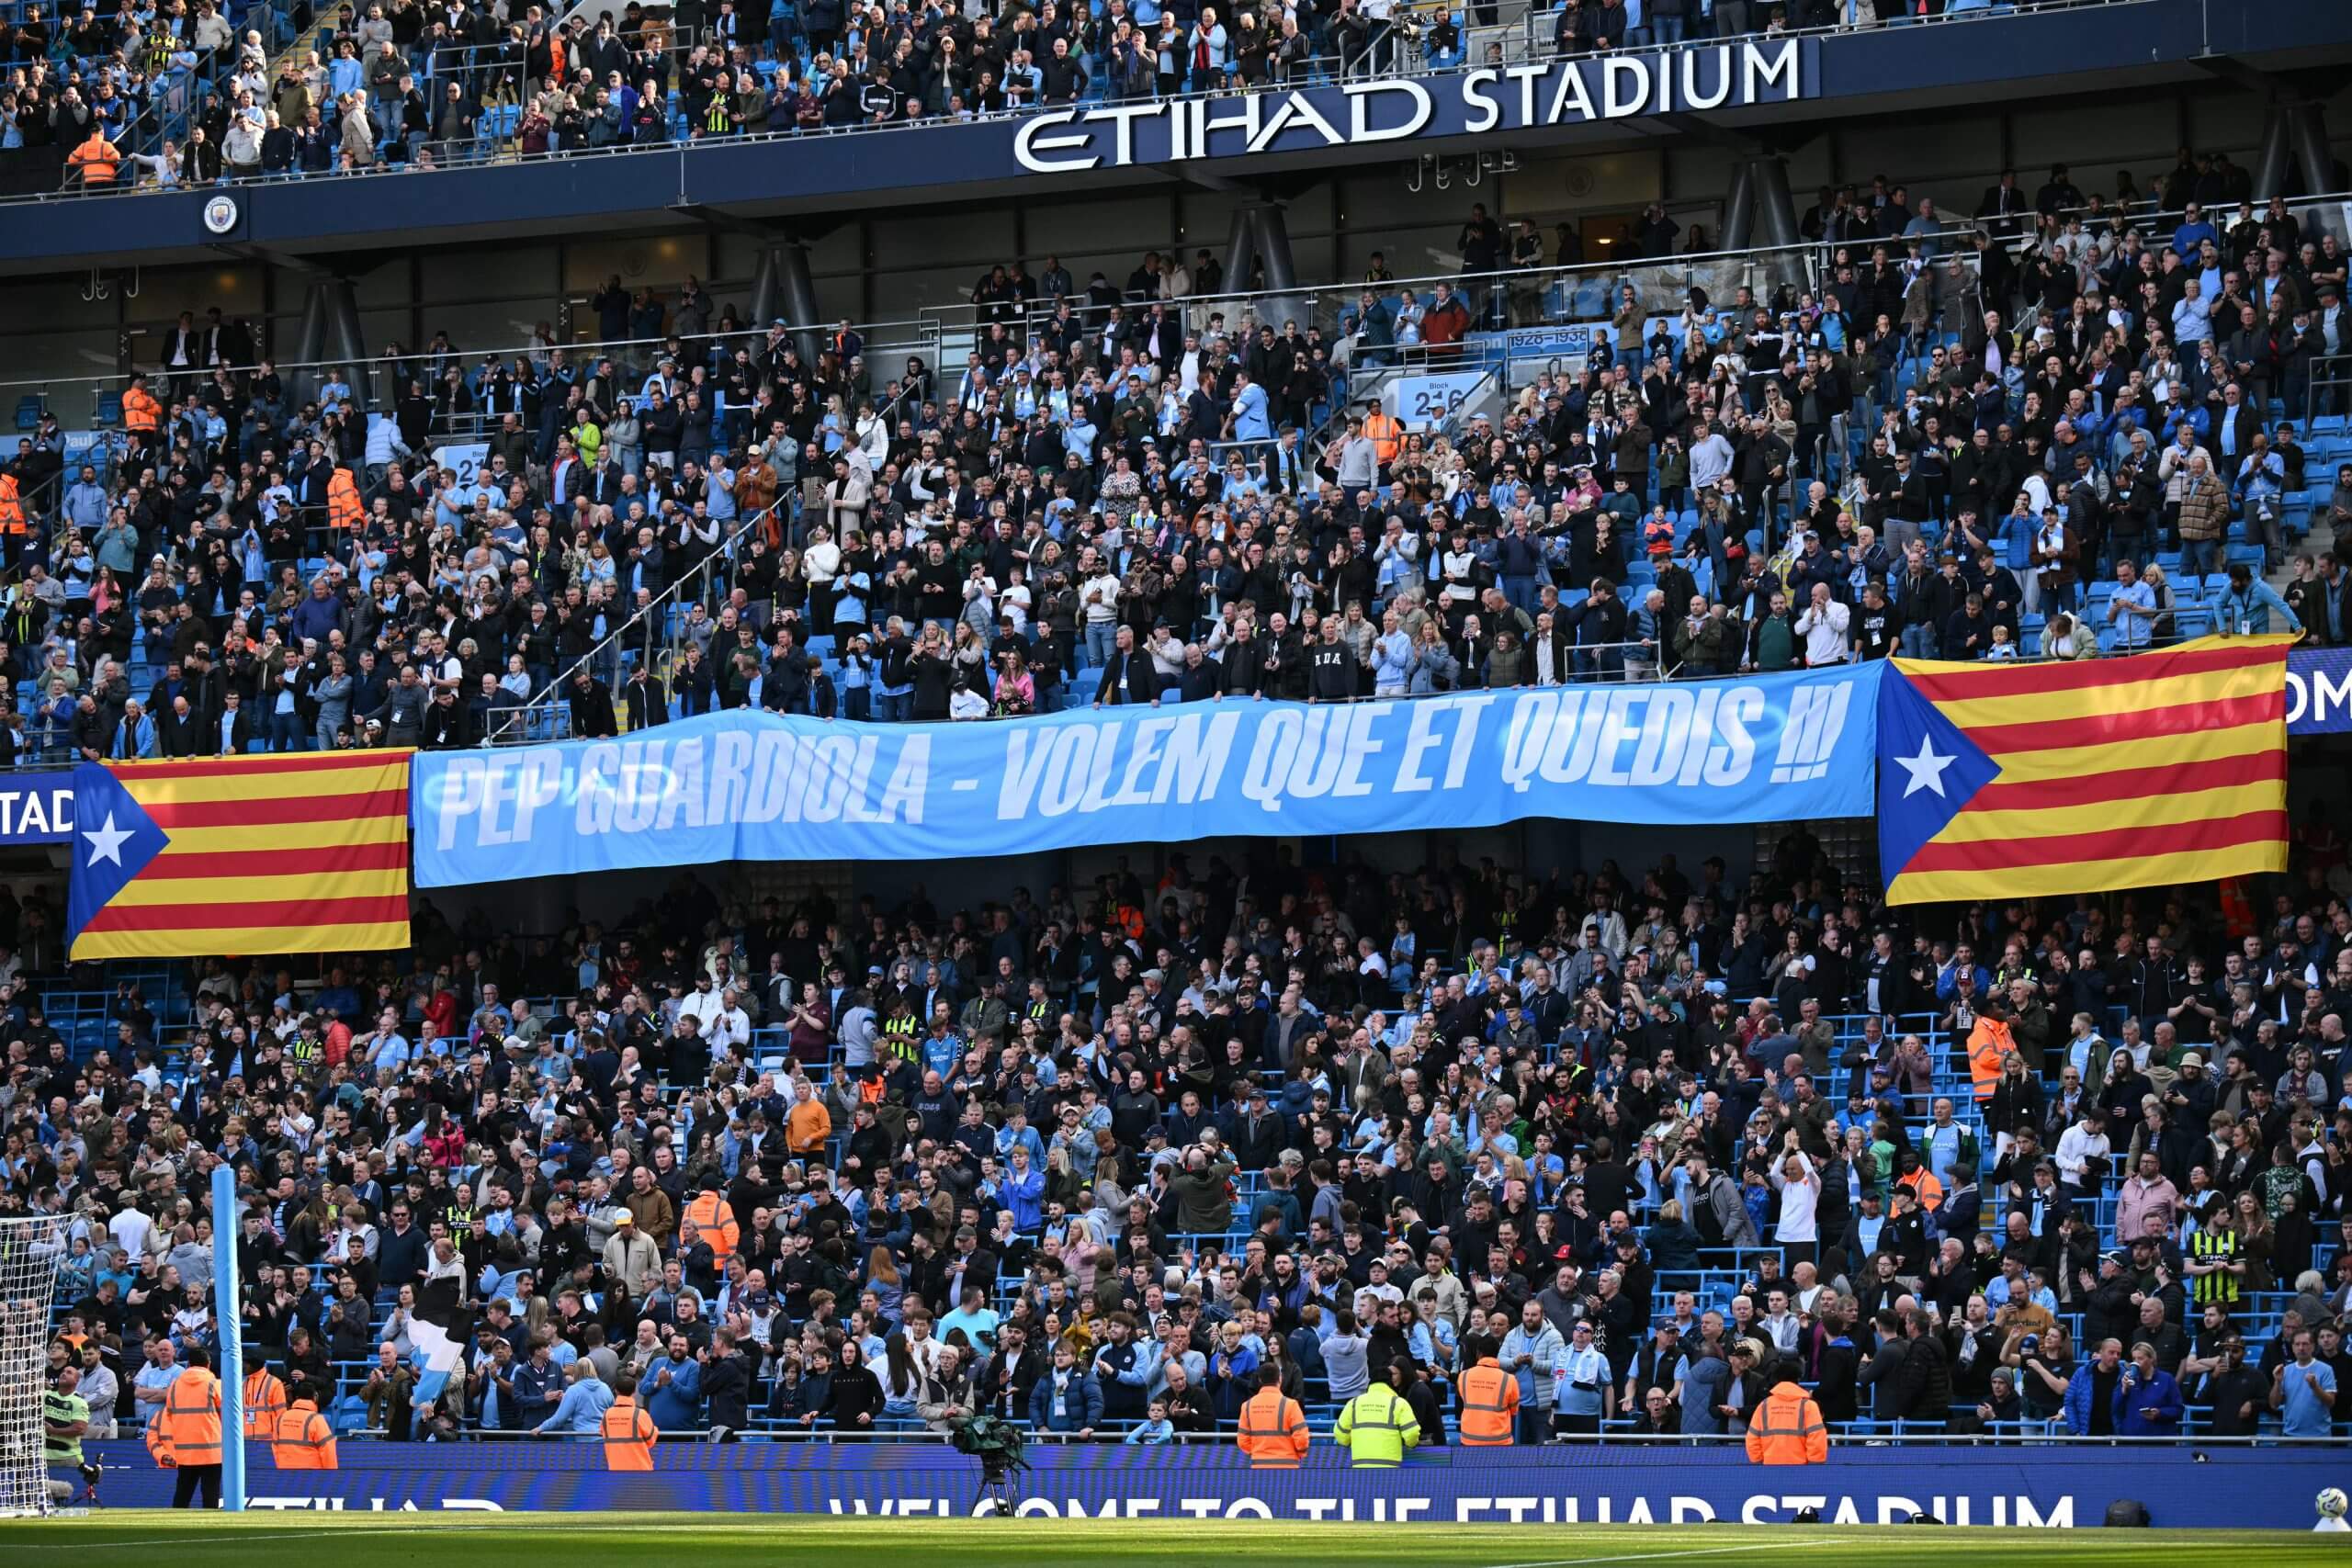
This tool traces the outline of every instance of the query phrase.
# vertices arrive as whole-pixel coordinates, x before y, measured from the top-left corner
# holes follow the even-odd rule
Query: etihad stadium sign
[[[1792,102],[1820,95],[1818,39],[1789,38],[1481,68],[1435,77],[1372,79],[1331,87],[1151,100],[1048,110],[1026,118],[1013,141],[1015,160],[1028,172],[1052,174],[1333,147],[1361,147],[1442,137],[1538,130],[1671,113],[1694,113]]]

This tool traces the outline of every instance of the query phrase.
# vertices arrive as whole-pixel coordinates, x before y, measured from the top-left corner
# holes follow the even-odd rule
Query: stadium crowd
[[[76,1054],[45,1020],[41,992],[60,981],[53,910],[8,905],[0,1208],[55,1216],[62,1270],[52,1367],[74,1365],[100,1430],[136,1431],[188,1359],[233,1327],[290,1397],[393,1439],[595,1431],[619,1384],[666,1430],[918,1432],[982,1409],[1084,1439],[1227,1432],[1252,1390],[1276,1384],[1316,1416],[1388,1378],[1436,1442],[1466,1373],[1487,1365],[1517,1384],[1516,1438],[1736,1434],[1785,1366],[1840,1430],[2323,1436],[2335,1430],[2351,1303],[2352,940],[2342,839],[2315,818],[2270,901],[1973,908],[1934,938],[1879,908],[1800,830],[1744,884],[1720,862],[1546,874],[1484,863],[1406,873],[1209,854],[946,912],[925,897],[732,906],[684,874],[624,919],[527,938],[422,912],[413,953],[361,957],[315,981],[222,962],[112,998],[113,1044]],[[221,1325],[209,1300],[209,1171],[222,1160],[241,1184],[242,1322]],[[454,1337],[463,1357],[443,1383],[420,1353]]]
[[[1412,431],[1348,385],[1385,365],[1465,365],[1469,333],[1556,315],[1578,241],[1470,209],[1458,237],[1464,274],[1420,290],[1375,264],[1331,325],[1263,321],[1211,255],[1147,254],[1124,282],[1008,263],[975,285],[983,337],[961,375],[869,362],[859,332],[749,322],[691,279],[673,299],[609,282],[590,304],[611,354],[555,344],[474,359],[443,335],[362,366],[291,378],[236,318],[184,316],[121,395],[119,456],[69,466],[52,417],[0,469],[0,549],[16,576],[0,623],[20,697],[6,739],[21,754],[111,756],[585,735],[741,705],[855,719],[976,717],[1095,703],[1347,697],[1577,680],[1778,670],[1896,653],[1969,659],[2094,657],[2207,628],[2346,636],[2341,562],[2301,560],[2283,596],[2265,582],[2315,464],[2274,406],[2304,404],[2313,359],[2347,350],[2346,249],[2280,204],[2225,203],[2244,171],[2188,150],[2159,186],[2179,212],[2133,216],[2134,186],[2086,199],[2061,165],[2030,197],[2006,174],[1964,220],[1890,180],[1821,194],[1804,217],[1821,286],[1646,301],[1624,281],[1589,362],[1544,372],[1477,414]],[[434,462],[435,449],[471,441],[480,465]],[[2328,504],[2352,517],[2352,466]],[[1651,243],[1670,249],[1674,225],[1654,209]]]
[[[1483,60],[1577,53],[1987,10],[1990,0],[1567,0],[1558,11],[1498,32],[1499,5],[1415,5],[1376,0],[1215,6],[1182,0],[1026,6],[1002,15],[972,7],[884,6],[854,0],[773,0],[765,6],[687,0],[650,16],[633,0],[621,11],[397,0],[342,4],[284,47],[279,19],[257,7],[200,0],[194,6],[123,5],[111,16],[85,5],[71,19],[31,3],[0,23],[0,157],[61,159],[68,185],[103,190],[132,183],[169,187],[400,167],[439,168],[507,151],[531,155],[1014,113],[1041,107],[1329,82],[1339,76],[1463,64],[1474,33]]]

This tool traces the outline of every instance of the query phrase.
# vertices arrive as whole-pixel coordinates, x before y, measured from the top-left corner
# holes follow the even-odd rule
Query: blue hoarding
[[[1032,1446],[1018,1511],[1031,1516],[1512,1524],[1786,1522],[1808,1506],[1832,1524],[1902,1523],[1923,1512],[1951,1525],[2096,1528],[2117,1498],[2143,1501],[2158,1526],[2309,1529],[2316,1492],[2352,1474],[2352,1457],[2336,1449],[2119,1448],[2074,1443],[2045,1445],[1838,1447],[1820,1467],[1751,1466],[1736,1448],[1572,1447],[1417,1452],[1403,1469],[1351,1471],[1339,1451],[1318,1445],[1298,1472],[1252,1472],[1229,1446],[1142,1449],[1109,1445]],[[273,1510],[677,1510],[942,1517],[968,1516],[978,1503],[978,1465],[937,1443],[662,1445],[652,1472],[608,1473],[594,1443],[547,1441],[438,1445],[345,1441],[339,1472],[276,1472],[255,1444],[248,1487],[251,1506]],[[97,1443],[110,1506],[164,1506],[171,1483],[135,1443]]]
[[[2352,733],[2352,648],[2300,648],[2290,650],[2287,678],[2287,729],[2290,737]]]
[[[1111,707],[993,724],[851,725],[745,709],[708,715],[608,739],[417,756],[412,773],[414,868],[420,886],[738,860],[914,860],[1006,854],[1097,844],[1473,828],[1527,818],[1722,824],[1867,815],[1871,808],[1877,665],[1731,680],[1518,689],[1331,705],[1238,701]]]

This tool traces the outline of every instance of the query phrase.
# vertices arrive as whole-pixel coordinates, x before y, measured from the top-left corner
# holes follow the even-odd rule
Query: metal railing
[[[1418,57],[1415,51],[1401,48],[1369,73],[1383,76],[1418,73],[1433,76],[1492,65],[1498,58],[1504,65],[1556,58],[1559,53],[1532,9],[1518,26],[1466,31],[1464,58],[1442,66]],[[797,135],[873,135],[942,124],[944,117],[927,116],[882,125],[864,124],[766,132],[756,136],[731,135],[718,140],[722,144],[751,141],[778,141]],[[665,142],[656,149],[632,145],[506,155],[511,162],[528,162],[562,157],[604,156],[688,152],[696,142]],[[1925,27],[1953,26],[2006,18],[2015,13],[1984,10],[1928,17],[1905,17],[1902,24]],[[138,193],[100,188],[93,190],[71,189],[0,198],[0,205]],[[1870,22],[1843,21],[1825,27],[1780,32],[1774,38],[1829,37],[1876,28],[1874,17]],[[2045,0],[2036,10],[2149,4],[2153,0]],[[1229,96],[1230,83],[1204,93],[1152,94],[1155,99]],[[362,176],[413,172],[406,165],[391,170],[375,166],[336,174]],[[1685,44],[1727,41],[1758,35],[1751,33],[1685,39]],[[1305,83],[1271,83],[1266,90],[1287,90]],[[1469,47],[1473,34],[1490,31],[1496,36],[1481,39],[1476,50]],[[1007,110],[1001,118],[1017,118],[1038,109]],[[1355,75],[1353,69],[1342,69],[1341,75]]]
[[[572,674],[585,664],[616,688],[618,671],[633,648],[638,659],[652,666],[662,683],[666,707],[668,679],[690,634],[689,610],[695,604],[713,605],[726,596],[739,551],[755,529],[764,529],[789,542],[800,535],[797,489],[786,491],[771,506],[741,517],[690,570],[639,607],[581,656],[565,663],[544,689],[521,705],[495,716],[481,745],[528,744],[565,737]],[[876,419],[891,419],[910,394],[905,390],[876,409]]]
[[[598,358],[615,358],[616,370],[641,379],[653,369],[673,336],[729,357],[740,347],[761,350],[775,329],[764,322],[727,331],[715,328],[690,334],[668,333],[657,338],[537,341],[486,349],[389,347],[373,355],[293,361],[265,354],[254,364],[224,367],[233,375],[256,370],[263,359],[293,388],[318,386],[330,374],[348,378],[353,398],[363,409],[389,410],[410,380],[421,381],[429,397],[454,367],[474,383],[490,367],[504,368],[519,358],[540,365],[560,357],[571,366],[592,367]],[[922,357],[936,371],[939,321],[929,315],[852,325],[864,344],[863,356],[870,367],[895,363],[881,356]],[[121,375],[96,377],[55,377],[0,381],[0,400],[34,395],[53,405],[60,383],[89,386],[92,425],[101,425],[97,409],[119,386]],[[446,426],[453,440],[479,431],[489,416],[472,412]],[[786,333],[831,331],[828,323],[813,322],[786,329]],[[185,373],[194,381],[209,378],[210,367]],[[620,389],[633,400],[639,394],[638,385]],[[682,378],[694,367],[681,366]]]
[[[2283,1446],[2352,1449],[2352,1435],[2290,1438],[2278,1432],[2236,1437],[2191,1431],[2170,1437],[2076,1435],[2064,1429],[2060,1418],[1989,1422],[1984,1429],[1971,1433],[1930,1428],[1927,1422],[1827,1422],[1833,1442],[1879,1450],[1897,1448],[1951,1449],[1998,1444],[2147,1450],[2188,1448],[2254,1451]],[[912,1422],[885,1430],[830,1428],[800,1430],[775,1427],[662,1429],[664,1443],[729,1440],[755,1443],[821,1446],[949,1443],[951,1436]],[[1743,1445],[1746,1438],[1738,1434],[1645,1434],[1605,1423],[1597,1433],[1555,1438],[1544,1446],[1568,1449],[1593,1445],[1676,1450]],[[537,1434],[527,1430],[468,1427],[435,1437],[432,1441],[493,1444],[518,1440],[573,1442],[601,1441],[597,1433]],[[1022,1426],[1025,1443],[1091,1447],[1122,1446],[1125,1432],[1140,1423],[1105,1420],[1092,1438]],[[1406,1469],[1430,1468],[1442,1458],[1448,1462],[1474,1461],[1479,1450],[1458,1452],[1455,1444],[1429,1442],[1407,1454]],[[1225,1427],[1212,1433],[1175,1432],[1156,1446],[1231,1448],[1238,1427]],[[391,1441],[389,1428],[368,1427],[343,1434],[350,1438]],[[1336,1466],[1343,1450],[1327,1447]]]
[[[1015,329],[1031,337],[1055,323],[1065,302],[1079,323],[1099,329],[1115,308],[1133,320],[1157,303],[1181,314],[1189,331],[1201,331],[1216,315],[1227,317],[1227,332],[1254,331],[1261,321],[1280,331],[1283,321],[1260,314],[1261,308],[1279,301],[1287,314],[1304,309],[1298,325],[1318,327],[1331,342],[1359,310],[1364,293],[1396,296],[1409,289],[1425,307],[1442,285],[1464,302],[1475,332],[1521,326],[1572,326],[1608,322],[1622,304],[1622,289],[1632,288],[1645,317],[1682,310],[1693,286],[1707,289],[1713,310],[1726,310],[1738,287],[1749,287],[1762,301],[1773,288],[1815,284],[1824,246],[1807,242],[1794,246],[1603,259],[1566,265],[1549,262],[1483,272],[1429,273],[1373,282],[1343,281],[1190,295],[1166,300],[1125,296],[1114,305],[1097,305],[1080,295],[1039,302],[1015,320]],[[1458,357],[1467,350],[1419,348],[1420,362]],[[1408,364],[1417,345],[1389,345],[1374,351]],[[1602,287],[1597,299],[1579,285]]]
[[[2318,356],[2312,359],[2301,417],[2305,434],[2309,434],[2316,419],[2340,416],[2352,410],[2352,351],[2340,354]]]
[[[679,622],[692,603],[712,603],[739,547],[755,529],[782,525],[789,516],[789,501],[782,496],[775,503],[741,519],[697,565],[640,606],[632,607],[627,618],[581,655],[563,663],[542,690],[519,705],[495,714],[480,744],[487,746],[528,744],[567,737],[571,685],[576,671],[584,666],[604,682],[617,705],[622,698],[617,675],[633,648],[639,660],[652,661],[658,650],[673,649],[680,636]]]

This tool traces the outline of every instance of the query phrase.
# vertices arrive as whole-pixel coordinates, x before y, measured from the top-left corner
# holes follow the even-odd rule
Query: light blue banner
[[[831,722],[746,710],[704,716],[616,739],[511,750],[417,754],[412,772],[414,878],[421,886],[741,860],[913,860],[999,855],[1084,845],[1475,828],[1536,817],[1606,822],[1721,824],[1869,815],[1872,808],[1877,665],[1743,679],[1518,689],[1327,705],[1237,701],[1091,710],[997,722],[884,726]]]

